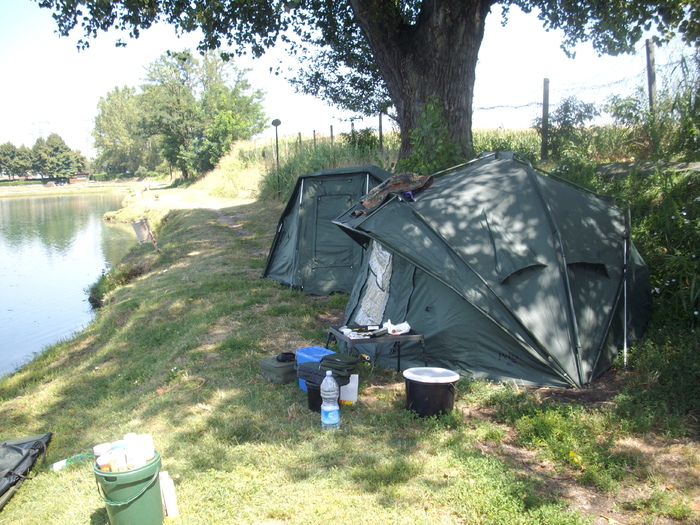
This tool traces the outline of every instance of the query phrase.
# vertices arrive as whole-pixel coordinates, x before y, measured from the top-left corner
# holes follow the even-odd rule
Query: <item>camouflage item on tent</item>
[[[393,175],[382,183],[371,190],[361,201],[361,208],[354,211],[354,217],[358,217],[378,207],[390,193],[409,193],[412,201],[413,195],[430,187],[433,182],[433,176],[424,176],[418,175],[412,172],[404,172],[397,175]]]

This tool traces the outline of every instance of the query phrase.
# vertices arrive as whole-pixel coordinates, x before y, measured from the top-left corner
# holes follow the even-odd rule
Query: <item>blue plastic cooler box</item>
[[[296,357],[297,365],[306,362],[320,362],[323,356],[336,353],[324,347],[313,346],[299,349],[296,350]],[[300,390],[307,391],[306,380],[298,378]]]

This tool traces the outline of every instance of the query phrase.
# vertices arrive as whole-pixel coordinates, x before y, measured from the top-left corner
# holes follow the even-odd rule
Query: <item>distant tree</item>
[[[50,152],[50,167],[49,176],[56,177],[68,177],[74,174],[76,166],[74,156],[72,151],[58,134],[52,133],[47,137],[46,142]]]
[[[245,77],[246,71],[238,70],[229,62],[224,61],[219,54],[209,53],[203,57],[201,72],[202,86],[201,105],[204,123],[204,135],[199,147],[198,156],[198,172],[204,172],[214,168],[219,159],[228,153],[232,143],[238,140],[246,140],[263,131],[266,125],[265,113],[262,105],[263,95],[262,91],[253,89]]]
[[[23,145],[18,148],[8,141],[0,146],[0,172],[12,178],[28,175],[32,168],[33,156],[32,150]]]
[[[82,170],[86,165],[86,160],[79,151],[75,152],[69,148],[61,137],[57,133],[52,133],[45,139],[42,137],[38,138],[31,150],[32,154],[31,171],[43,178],[44,177],[68,177]]]
[[[176,167],[182,172],[183,178],[187,179],[192,171],[195,150],[194,145],[196,139],[202,135],[203,124],[195,96],[195,91],[197,86],[195,66],[195,60],[189,52],[174,53],[169,51],[147,67],[146,83],[142,87],[143,127],[148,135],[158,135],[162,155],[169,164]]]
[[[229,149],[232,142],[239,139],[247,139],[263,130],[265,121],[261,103],[262,95],[258,90],[249,94],[250,86],[233,64],[225,62],[218,54],[211,52],[205,55],[202,63],[188,51],[178,52],[168,52],[148,67],[146,79],[140,99],[143,128],[149,136],[157,136],[163,157],[173,166],[178,167],[184,178],[210,170]]]
[[[598,116],[599,112],[594,104],[581,101],[574,97],[568,97],[555,109],[549,117],[549,154],[552,159],[559,160],[570,150],[576,149],[586,138],[585,128],[586,124]],[[542,136],[542,118],[536,118],[534,125],[536,130]]]
[[[153,171],[162,162],[155,140],[147,135],[141,126],[142,112],[136,88],[125,86],[122,88],[116,87],[98,102],[98,114],[95,120],[95,125],[92,133],[94,138],[97,151],[96,165],[101,169],[109,173],[135,174],[139,167],[143,167],[148,171]]]
[[[32,162],[31,171],[36,175],[41,177],[48,176],[52,169],[51,156],[50,148],[43,137],[39,137],[35,142],[35,143],[32,147]]]
[[[70,174],[86,173],[88,167],[88,163],[87,159],[80,151],[76,150],[72,150],[69,155],[70,159]]]
[[[23,145],[16,149],[16,154],[10,167],[10,173],[15,177],[23,176],[24,177],[28,176],[31,170],[33,161],[33,154],[31,149],[24,145]]]
[[[5,143],[0,145],[0,175],[14,176],[11,172],[11,166],[14,159],[17,153],[16,147],[10,142]]]

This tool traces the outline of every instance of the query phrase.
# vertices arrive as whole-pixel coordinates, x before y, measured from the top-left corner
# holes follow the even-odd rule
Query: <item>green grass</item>
[[[404,382],[398,373],[362,363],[358,404],[342,408],[342,429],[337,432],[322,432],[318,414],[308,410],[306,396],[295,383],[278,386],[259,375],[259,359],[285,351],[325,344],[325,330],[333,319],[341,319],[348,296],[310,297],[260,277],[283,202],[272,198],[223,208],[223,214],[235,218],[237,227],[218,221],[218,212],[204,208],[175,210],[154,219],[160,253],[149,244],[137,246],[116,269],[101,278],[91,291],[103,305],[93,323],[73,338],[50,347],[17,372],[0,380],[0,439],[53,431],[46,464],[41,464],[0,514],[0,524],[107,524],[107,515],[89,461],[53,473],[49,463],[90,451],[93,445],[117,439],[127,432],[150,433],[175,484],[183,524],[241,523],[306,524],[328,520],[343,523],[591,524],[596,516],[573,510],[558,479],[617,498],[627,488],[635,488],[639,497],[615,499],[617,507],[639,522],[670,518],[687,524],[700,522],[688,501],[697,495],[697,416],[698,338],[691,318],[674,313],[697,304],[691,283],[696,268],[684,261],[672,270],[689,282],[655,296],[657,311],[648,336],[630,351],[631,366],[619,395],[603,408],[544,400],[539,391],[461,379],[454,410],[445,417],[421,419],[406,411]],[[692,222],[660,229],[659,212],[670,218],[677,210],[695,213],[692,175],[682,174],[624,182],[600,179],[591,170],[585,183],[633,197],[633,212],[640,237],[634,239],[651,255],[653,278],[668,267],[655,254],[676,245],[682,258],[697,244]],[[676,479],[656,470],[654,459],[621,444],[626,438],[683,444],[688,477]],[[236,162],[249,172],[256,164],[262,177],[269,159],[243,147]],[[207,189],[219,196],[241,195],[217,174],[217,180],[201,182],[184,191]],[[314,164],[285,165],[290,180]],[[666,204],[652,195],[662,185]],[[654,239],[653,231],[663,231],[664,243]],[[550,465],[550,471],[539,472],[540,464]]]
[[[346,297],[311,298],[260,277],[260,267],[281,205],[241,205],[224,211],[241,218],[246,235],[213,220],[209,210],[180,210],[167,216],[159,233],[161,254],[144,244],[136,248],[122,264],[142,270],[108,291],[95,322],[73,339],[51,347],[14,374],[0,380],[2,435],[8,437],[51,431],[55,434],[48,451],[47,463],[89,451],[94,444],[118,439],[126,432],[152,433],[163,460],[163,467],[175,480],[182,523],[318,523],[322,518],[341,523],[364,523],[377,520],[387,523],[585,523],[587,519],[564,509],[565,502],[543,491],[535,481],[521,478],[501,460],[481,453],[473,443],[503,439],[497,425],[472,425],[457,411],[448,417],[422,420],[403,410],[403,384],[396,372],[361,366],[362,393],[358,404],[343,408],[342,430],[332,433],[321,432],[318,414],[308,410],[306,397],[296,384],[277,385],[264,380],[259,373],[259,358],[288,350],[321,344],[328,316],[341,316]],[[89,461],[55,473],[42,464],[2,512],[0,523],[108,523],[104,506],[97,493]]]

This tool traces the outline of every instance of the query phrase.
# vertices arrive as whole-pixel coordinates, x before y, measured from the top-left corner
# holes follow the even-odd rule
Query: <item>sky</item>
[[[128,40],[126,47],[115,47],[118,36],[114,31],[103,33],[91,41],[89,49],[78,51],[76,44],[81,36],[79,28],[68,37],[59,37],[49,9],[41,9],[33,0],[0,0],[0,144],[7,142],[31,147],[38,138],[58,133],[71,149],[80,150],[89,157],[94,156],[91,132],[99,100],[116,87],[141,86],[147,66],[168,50],[195,49],[199,40],[195,34],[178,37],[172,27],[160,24],[142,32],[138,40]],[[560,48],[562,33],[545,31],[535,15],[525,15],[514,8],[504,28],[497,9],[489,16],[476,74],[473,128],[528,128],[541,112],[544,79],[549,78],[551,106],[572,94],[584,102],[602,103],[611,94],[626,95],[646,83],[646,59],[643,43],[639,43],[637,54],[618,57],[598,57],[589,44],[579,45],[575,59],[568,59]],[[332,125],[334,135],[350,131],[352,114],[340,111],[310,96],[298,94],[282,77],[269,72],[286,55],[282,49],[275,49],[260,59],[235,59],[236,68],[252,69],[246,76],[253,87],[266,93],[264,105],[268,120],[280,119],[279,135],[329,135]],[[368,118],[355,123],[356,129],[378,126],[378,118]],[[656,50],[656,62],[662,66],[669,60],[663,50]],[[274,137],[274,128],[270,125],[262,137]],[[384,130],[391,124],[384,118]]]

